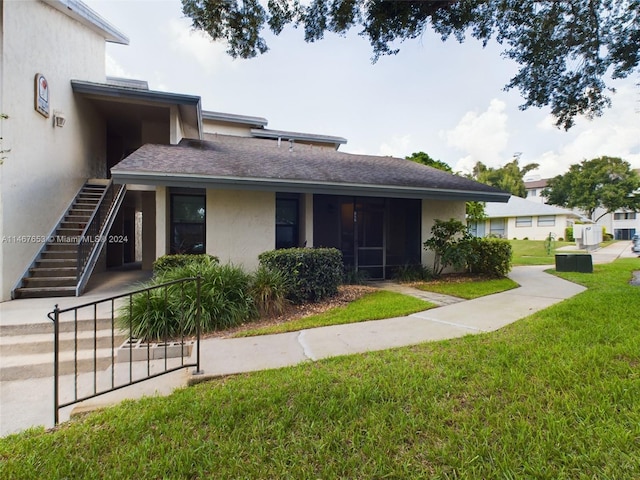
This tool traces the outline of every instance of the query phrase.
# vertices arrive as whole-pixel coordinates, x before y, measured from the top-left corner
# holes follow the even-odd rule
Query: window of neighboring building
[[[206,220],[205,212],[206,196],[203,194],[180,194],[171,194],[171,245],[170,250],[172,254],[199,254],[205,252],[205,242]]]
[[[528,216],[530,217],[517,217],[516,220],[516,227],[531,227],[532,225],[532,217]]]
[[[527,191],[527,196],[530,197],[536,197],[537,195],[537,190],[535,189],[531,189]]]
[[[497,219],[490,219],[490,236],[493,236],[501,238],[505,238],[506,231],[505,226],[505,218],[499,218]]]
[[[636,218],[636,213],[634,212],[616,212],[618,213],[614,213],[614,220],[635,220]]]
[[[299,247],[299,200],[297,196],[283,196],[276,197],[276,249]]]
[[[541,227],[545,226],[543,227],[555,226],[555,217],[554,215],[551,215],[547,216],[539,216],[537,221],[537,225]]]

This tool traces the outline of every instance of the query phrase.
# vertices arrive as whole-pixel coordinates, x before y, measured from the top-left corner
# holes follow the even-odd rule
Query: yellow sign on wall
[[[50,117],[49,116],[49,86],[47,81],[43,74],[35,74],[35,110],[46,118]]]

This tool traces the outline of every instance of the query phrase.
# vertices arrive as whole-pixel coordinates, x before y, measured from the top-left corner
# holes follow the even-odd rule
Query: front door
[[[340,206],[341,220],[341,248],[345,265],[352,267],[355,271],[364,272],[367,277],[377,279],[384,278],[385,256],[385,199],[362,198],[344,199]]]

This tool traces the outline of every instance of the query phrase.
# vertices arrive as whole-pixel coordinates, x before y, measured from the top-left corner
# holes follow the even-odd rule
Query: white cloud
[[[545,151],[540,157],[533,160],[541,165],[539,174],[544,177],[549,177],[565,173],[570,165],[601,156],[609,156],[620,157],[627,161],[635,168],[640,168],[640,114],[636,110],[639,92],[630,82],[618,89],[618,93],[613,98],[613,106],[601,117],[590,120],[582,118],[578,119],[575,126],[568,133],[571,137],[570,141],[553,150]],[[537,125],[538,130],[547,131],[552,120],[546,119]]]
[[[124,78],[135,78],[135,76],[129,72],[124,69],[111,55],[107,53],[105,59],[105,67],[107,76]]]
[[[495,167],[500,166],[506,162],[504,152],[507,146],[509,135],[507,129],[508,116],[505,111],[506,103],[497,99],[492,99],[486,111],[479,113],[472,111],[466,112],[456,126],[452,129],[440,132],[440,137],[445,139],[448,145],[467,154],[460,158],[454,167],[455,171],[466,171],[469,165],[473,166],[478,160],[488,166]]]
[[[235,67],[235,65],[231,58],[226,53],[226,46],[220,42],[213,42],[209,36],[205,33],[200,31],[194,31],[184,19],[181,20],[173,18],[168,23],[168,30],[173,50],[190,57],[196,60],[206,73],[212,73],[223,66],[226,69]]]
[[[379,148],[378,155],[385,156],[390,156],[403,158],[413,152],[410,146],[411,144],[411,135],[407,134],[408,135],[393,135],[391,139],[387,142],[382,143]]]

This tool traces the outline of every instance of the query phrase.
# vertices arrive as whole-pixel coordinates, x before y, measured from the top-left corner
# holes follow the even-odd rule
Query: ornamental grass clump
[[[250,289],[255,305],[260,316],[272,316],[282,314],[289,303],[287,297],[289,290],[289,283],[285,274],[281,270],[273,269],[261,265],[252,276],[250,284]]]
[[[176,267],[166,269],[156,274],[147,287],[158,286],[156,289],[134,295],[130,305],[126,305],[121,308],[119,318],[120,327],[128,331],[131,327],[131,336],[149,341],[197,334],[198,285],[196,280],[180,282],[181,279],[200,277],[200,323],[202,332],[209,332],[233,327],[256,317],[257,313],[250,289],[250,276],[240,268],[232,265],[219,265],[215,258],[200,257],[192,262],[188,262]],[[170,282],[177,282],[164,287],[158,287]]]

